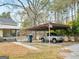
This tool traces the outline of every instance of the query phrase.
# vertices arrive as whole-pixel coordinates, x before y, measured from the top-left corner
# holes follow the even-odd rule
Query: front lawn
[[[59,52],[62,46],[47,46],[43,45],[45,46],[41,45],[37,45],[40,50],[37,51],[28,49],[28,48],[21,47],[21,46],[10,43],[2,43],[4,44],[0,43],[0,56],[9,56],[9,59],[62,59],[59,54]],[[42,47],[39,47],[40,46]]]

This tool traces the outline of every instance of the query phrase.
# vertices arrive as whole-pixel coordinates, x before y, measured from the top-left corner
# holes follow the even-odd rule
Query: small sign
[[[7,56],[0,56],[0,59],[9,59],[9,57]]]

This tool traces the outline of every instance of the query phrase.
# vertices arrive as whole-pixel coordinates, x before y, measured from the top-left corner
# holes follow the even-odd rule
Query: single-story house
[[[0,18],[0,36],[3,37],[7,37],[16,36],[16,33],[18,29],[19,31],[19,27],[18,27],[16,22],[10,17],[8,18]]]

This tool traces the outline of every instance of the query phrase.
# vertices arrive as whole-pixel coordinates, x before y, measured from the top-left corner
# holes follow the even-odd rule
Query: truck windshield
[[[62,34],[50,33],[50,36],[63,36],[63,34]],[[47,36],[49,36],[49,33],[47,33]]]
[[[50,33],[50,36],[59,36],[55,33]],[[49,33],[47,33],[47,36],[49,36]]]

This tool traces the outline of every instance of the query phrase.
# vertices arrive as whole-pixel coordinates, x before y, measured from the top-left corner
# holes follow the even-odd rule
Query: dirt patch
[[[22,46],[11,43],[0,43],[0,51],[1,55],[8,56],[23,56],[27,54],[28,53],[32,52],[33,51],[27,48],[22,47]]]
[[[62,47],[63,46],[55,46],[41,45],[37,45],[37,44],[33,46],[40,48],[41,48],[41,51],[39,52],[32,50],[27,49],[29,48],[23,48],[25,47],[21,46],[11,43],[0,43],[0,55],[7,56],[9,56],[10,59],[62,59],[60,56],[59,52]]]

